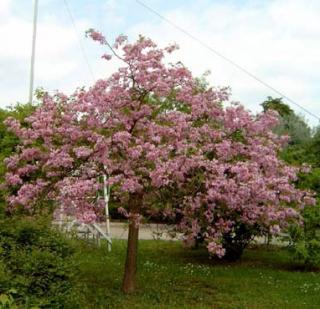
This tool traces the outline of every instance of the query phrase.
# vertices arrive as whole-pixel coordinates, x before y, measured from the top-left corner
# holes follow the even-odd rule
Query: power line
[[[79,31],[78,30],[69,5],[68,6],[67,0],[63,0],[64,5],[67,11],[71,21],[73,27],[76,35],[81,52],[88,68],[88,70],[90,74],[93,81],[93,82],[95,81],[95,77],[92,69],[89,62],[86,52],[79,35]]]
[[[253,74],[245,68],[238,64],[236,62],[225,56],[221,53],[186,30],[162,15],[154,9],[149,6],[143,2],[139,0],[135,0],[137,3],[146,9],[178,30],[210,51],[238,69],[250,77],[279,95],[308,114],[320,121],[320,117],[315,114],[299,104],[289,97],[266,82],[265,82],[255,75]]]

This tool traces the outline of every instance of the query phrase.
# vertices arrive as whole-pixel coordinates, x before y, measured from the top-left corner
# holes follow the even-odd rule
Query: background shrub
[[[77,267],[72,258],[74,253],[74,249],[69,241],[64,238],[61,234],[53,230],[44,222],[38,222],[28,219],[7,219],[0,221],[0,293],[7,293],[11,288],[16,290],[15,300],[20,304],[27,308],[34,306],[42,308],[79,308],[77,305],[77,286],[76,281]]]
[[[304,264],[305,268],[309,269],[320,268],[320,202],[316,206],[304,208],[303,215],[304,224],[301,226],[291,226],[289,230],[290,251],[292,252],[292,256],[294,260],[300,262]]]

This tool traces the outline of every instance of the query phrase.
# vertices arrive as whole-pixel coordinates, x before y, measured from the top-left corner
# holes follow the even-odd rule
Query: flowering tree
[[[14,118],[9,118],[6,123],[9,127],[21,140],[22,144],[18,149],[18,153],[6,160],[7,167],[6,182],[12,193],[7,198],[10,208],[22,207],[32,210],[39,202],[54,201],[57,206],[56,213],[61,212],[75,216],[81,221],[90,222],[97,220],[101,207],[101,201],[97,194],[101,188],[100,177],[106,174],[115,198],[128,205],[127,213],[129,220],[128,248],[123,288],[125,292],[130,292],[134,289],[139,221],[141,210],[148,207],[149,197],[158,186],[160,176],[164,187],[169,181],[169,175],[161,175],[163,166],[168,165],[178,150],[181,154],[188,145],[188,128],[191,120],[190,115],[179,110],[179,103],[169,102],[170,108],[164,108],[169,98],[184,89],[189,89],[183,93],[191,102],[196,84],[189,71],[180,64],[166,66],[162,61],[165,53],[170,53],[177,47],[171,46],[159,50],[152,41],[141,37],[136,43],[130,45],[122,35],[118,38],[112,47],[100,33],[90,30],[87,34],[95,40],[110,47],[114,55],[126,64],[106,80],[99,80],[88,90],[78,89],[70,98],[60,93],[53,96],[45,95],[41,107],[31,116],[26,119],[28,126],[23,127]],[[206,94],[213,107],[218,97],[215,92],[211,91]],[[111,55],[104,55],[103,58],[110,61]],[[198,100],[201,105],[200,97],[194,96]]]
[[[290,183],[294,178],[294,171],[276,159],[276,152],[281,140],[268,131],[275,120],[271,113],[256,119],[239,107],[222,109],[222,102],[228,98],[228,89],[204,88],[181,63],[165,65],[164,56],[176,49],[175,44],[161,50],[150,40],[142,37],[131,45],[124,36],[118,37],[112,47],[101,33],[89,29],[87,34],[94,40],[110,48],[112,55],[105,54],[102,58],[109,60],[115,56],[125,64],[107,79],[97,81],[89,90],[79,89],[69,97],[59,93],[53,96],[44,95],[42,104],[26,121],[26,127],[10,117],[6,123],[22,141],[16,154],[7,159],[6,185],[10,193],[7,198],[9,208],[21,208],[33,211],[39,204],[54,202],[56,213],[62,212],[76,217],[83,222],[92,222],[99,220],[102,204],[99,193],[102,188],[101,177],[106,175],[114,198],[127,207],[124,211],[129,219],[128,243],[123,288],[126,293],[134,291],[140,216],[142,212],[160,204],[165,200],[170,213],[177,208],[183,216],[180,226],[188,239],[201,235],[208,244],[209,251],[220,256],[224,254],[222,239],[236,229],[239,222],[243,222],[246,226],[256,225],[277,230],[286,224],[281,222],[297,216],[293,208],[284,208],[289,204],[302,206],[306,201],[302,192],[295,190]],[[171,192],[170,198],[164,198],[164,192]]]
[[[297,179],[297,172],[308,172],[304,167],[300,168],[288,166],[276,156],[286,142],[287,137],[280,137],[272,133],[272,129],[278,122],[277,114],[268,112],[254,117],[240,105],[236,105],[226,109],[220,115],[222,121],[218,122],[218,131],[216,121],[209,118],[193,138],[200,152],[200,158],[193,169],[187,171],[188,176],[180,184],[184,201],[178,209],[182,219],[178,227],[185,235],[186,243],[191,245],[198,241],[206,241],[209,253],[232,260],[238,259],[241,255],[243,250],[254,237],[268,234],[277,235],[288,227],[290,223],[301,221],[300,210],[307,205],[313,205],[315,201],[310,192],[296,189],[294,183]]]

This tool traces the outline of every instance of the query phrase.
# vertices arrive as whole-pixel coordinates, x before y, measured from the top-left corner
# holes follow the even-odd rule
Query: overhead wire
[[[87,66],[89,72],[93,81],[93,83],[96,79],[88,59],[86,52],[79,34],[78,28],[77,27],[70,7],[67,1],[68,0],[63,0],[63,2],[69,17],[75,33],[77,38],[79,47],[81,51],[83,58]]]
[[[314,113],[310,111],[286,95],[281,91],[277,90],[275,87],[264,81],[260,78],[248,70],[231,59],[225,56],[220,52],[212,47],[208,44],[186,30],[169,19],[161,14],[141,0],[135,0],[138,4],[161,19],[167,23],[204,47],[233,66],[247,75],[256,81],[280,96],[285,99],[292,104],[298,107],[306,113],[320,121],[320,117]]]

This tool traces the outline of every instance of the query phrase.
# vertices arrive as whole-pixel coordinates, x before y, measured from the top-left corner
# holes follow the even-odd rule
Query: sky
[[[186,0],[139,0],[194,36],[275,88],[302,106],[320,117],[320,41],[320,0],[314,0]],[[147,10],[134,0],[39,0],[39,17],[37,39],[35,73],[35,86],[50,91],[58,90],[70,93],[80,86],[90,86],[98,78],[107,78],[120,64],[102,60],[100,56],[105,52],[104,48],[85,38],[84,34],[87,29],[94,28],[104,33],[110,42],[119,34],[125,34],[133,41],[140,34],[151,38],[162,47],[174,42],[180,46],[180,50],[173,55],[173,61],[182,61],[197,77],[210,70],[208,80],[212,86],[230,86],[232,90],[231,101],[238,101],[254,112],[261,111],[261,103],[269,96],[280,97],[275,93],[251,78],[189,37]],[[0,108],[19,102],[26,102],[28,98],[32,27],[33,0],[0,0]],[[319,121],[293,105],[294,110],[304,116],[311,126],[319,125]],[[73,17],[73,23],[66,7],[66,2]]]

